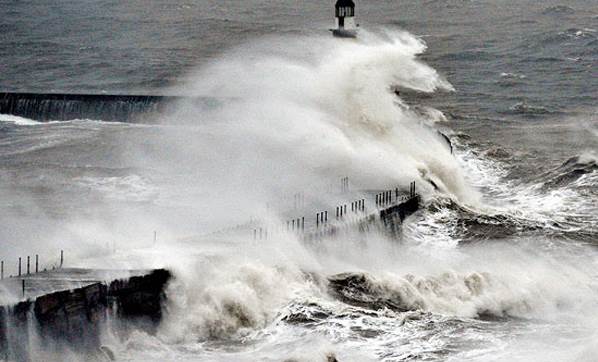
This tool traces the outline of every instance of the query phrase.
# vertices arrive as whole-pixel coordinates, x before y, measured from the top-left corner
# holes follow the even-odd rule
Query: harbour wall
[[[182,97],[168,96],[140,95],[119,95],[85,94],[0,93],[0,114],[8,114],[40,121],[65,121],[79,119],[86,119],[121,122],[135,122],[145,120],[147,116],[161,112],[165,109],[166,105]]]
[[[0,360],[25,362],[37,360],[44,357],[32,353],[40,353],[38,348],[32,348],[33,343],[45,351],[59,352],[66,349],[87,355],[94,355],[100,353],[102,330],[110,318],[112,323],[118,324],[120,330],[133,327],[140,328],[150,333],[156,329],[162,317],[162,303],[165,297],[164,291],[172,273],[163,269],[158,269],[147,274],[105,283],[97,282],[80,288],[54,292],[10,306],[0,306]]]

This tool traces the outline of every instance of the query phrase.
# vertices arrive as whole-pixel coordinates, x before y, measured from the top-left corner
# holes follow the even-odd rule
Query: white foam
[[[33,126],[41,124],[44,124],[41,122],[35,121],[30,119],[12,115],[4,114],[0,114],[0,122],[5,122],[14,123],[15,125],[24,126]]]
[[[440,112],[430,109],[423,118],[405,106],[390,89],[391,84],[425,93],[439,90],[452,91],[452,86],[433,69],[419,61],[416,56],[427,48],[421,40],[407,33],[396,32],[380,36],[363,32],[361,41],[341,42],[327,38],[270,38],[230,52],[216,62],[198,70],[181,90],[194,95],[208,95],[232,100],[215,109],[203,110],[182,102],[175,113],[166,117],[193,122],[201,129],[193,146],[185,145],[188,152],[212,156],[199,169],[209,166],[210,170],[202,173],[209,174],[226,164],[231,172],[251,177],[257,174],[261,183],[250,188],[267,188],[266,194],[282,187],[299,188],[309,184],[315,185],[330,184],[332,175],[349,175],[355,188],[384,188],[390,185],[406,185],[416,179],[423,193],[433,192],[433,188],[426,180],[433,180],[442,191],[463,199],[475,200],[475,193],[467,187],[457,164],[436,132],[425,125],[427,118],[437,121],[444,120]],[[225,155],[238,154],[240,149],[246,151],[232,164]],[[265,181],[260,174],[275,176]],[[275,200],[283,195],[269,195]],[[294,184],[299,179],[302,185]]]
[[[158,190],[148,179],[137,175],[134,174],[121,177],[96,177],[86,176],[77,178],[73,180],[80,186],[98,191],[102,193],[108,198],[125,201],[147,201],[155,199],[158,195]]]

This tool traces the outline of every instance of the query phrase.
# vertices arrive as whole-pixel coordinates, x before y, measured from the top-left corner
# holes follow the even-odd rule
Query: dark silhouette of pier
[[[87,119],[123,122],[134,122],[140,120],[145,116],[163,111],[166,105],[183,97],[148,95],[116,95],[94,94],[65,94],[43,93],[0,93],[0,114],[9,114],[39,121],[65,121],[77,119]]]

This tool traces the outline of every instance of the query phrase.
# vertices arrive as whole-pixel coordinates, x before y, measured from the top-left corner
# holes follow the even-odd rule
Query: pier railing
[[[260,240],[266,240],[273,235],[283,233],[291,233],[297,235],[305,241],[312,241],[335,235],[338,231],[361,222],[369,218],[373,211],[381,211],[403,203],[407,203],[414,199],[419,197],[416,190],[416,184],[414,180],[410,185],[408,194],[406,194],[398,187],[380,192],[369,193],[368,198],[363,195],[359,198],[338,204],[331,210],[317,210],[285,219],[282,223],[268,223],[254,217],[248,222],[214,232],[203,237],[208,237],[235,233],[243,235],[247,235],[255,241]],[[305,194],[296,192],[293,196],[293,207],[288,214],[292,214],[305,207]],[[349,177],[342,177],[340,190],[342,194],[349,193]],[[373,204],[372,210],[368,205]]]
[[[14,275],[6,273],[10,265],[4,261],[6,260],[0,260],[0,280],[4,280],[6,278],[17,278],[29,276],[49,270],[53,270],[62,268],[64,264],[64,251],[61,249],[59,258],[57,258],[41,266],[39,254],[31,255],[24,257],[18,257],[18,259],[14,261]]]

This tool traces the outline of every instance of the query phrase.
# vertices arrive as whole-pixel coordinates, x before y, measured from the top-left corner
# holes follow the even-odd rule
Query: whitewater
[[[39,252],[69,249],[69,266],[93,268],[169,268],[175,277],[167,287],[164,318],[155,335],[143,330],[124,331],[106,325],[101,341],[121,361],[547,361],[594,361],[598,352],[598,289],[596,229],[598,166],[595,117],[571,116],[590,140],[585,147],[567,149],[554,167],[520,172],[529,155],[496,141],[481,138],[476,126],[454,126],[455,117],[429,99],[450,99],[461,90],[426,62],[427,39],[402,31],[386,28],[360,32],[359,40],[342,41],[319,35],[264,36],[230,48],[186,73],[182,80],[164,90],[168,93],[217,99],[209,105],[183,100],[169,105],[168,111],[138,124],[85,120],[42,122],[0,114],[0,195],[7,206],[2,211],[2,225],[13,228],[2,256],[15,257],[18,249]],[[333,209],[339,198],[331,190],[347,175],[354,190],[405,188],[415,179],[423,208],[405,221],[400,238],[376,229],[364,234],[357,231],[310,246],[289,232],[257,242],[248,235],[217,232],[256,218],[275,225],[286,221],[294,193],[301,192],[311,205]],[[34,335],[27,343],[35,357],[58,361],[101,360],[105,357],[39,345]],[[540,131],[560,129],[556,121]],[[498,74],[497,86],[503,87],[505,76]],[[540,133],[528,123],[526,134]],[[483,124],[490,132],[498,126]],[[508,77],[524,82],[527,77]]]

